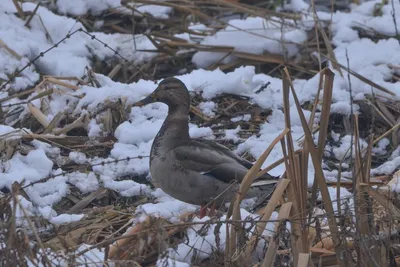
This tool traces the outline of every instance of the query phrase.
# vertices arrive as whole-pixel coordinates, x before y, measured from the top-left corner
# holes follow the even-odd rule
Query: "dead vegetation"
[[[196,51],[219,52],[226,55],[206,69],[228,71],[243,65],[255,65],[258,72],[282,78],[285,120],[286,128],[266,150],[246,176],[226,215],[227,221],[217,217],[205,222],[196,221],[191,213],[182,215],[179,222],[170,222],[164,219],[147,216],[138,220],[134,212],[137,206],[155,201],[145,196],[130,198],[121,196],[109,189],[101,188],[85,195],[71,185],[71,192],[54,207],[59,214],[85,213],[81,221],[60,225],[53,225],[45,219],[27,213],[20,201],[20,195],[29,200],[25,189],[33,184],[15,183],[11,191],[3,190],[4,195],[0,199],[0,261],[2,266],[53,266],[65,264],[76,266],[93,263],[104,265],[114,263],[118,266],[154,266],[161,257],[168,258],[166,250],[188,242],[188,229],[195,231],[202,239],[209,229],[214,229],[216,247],[210,252],[202,252],[193,247],[193,266],[396,266],[400,261],[400,237],[398,221],[400,216],[400,199],[389,187],[398,180],[398,172],[391,176],[370,176],[370,170],[386,161],[397,146],[400,108],[398,102],[378,94],[369,96],[363,101],[353,101],[360,106],[360,114],[349,117],[330,113],[334,75],[326,66],[328,58],[338,72],[345,70],[358,79],[385,93],[393,93],[337,62],[328,35],[329,23],[320,23],[308,33],[308,39],[301,47],[301,57],[291,58],[272,54],[256,55],[235,51],[233,47],[200,45],[196,40],[211,35],[226,25],[222,16],[233,15],[289,18],[299,22],[301,18],[293,13],[279,13],[253,5],[252,1],[219,1],[179,1],[158,3],[174,7],[174,15],[168,20],[157,19],[147,14],[141,14],[127,1],[122,1],[122,6],[132,11],[108,10],[102,15],[104,22],[99,30],[95,25],[100,16],[91,14],[77,18],[89,31],[98,30],[109,33],[145,34],[153,43],[158,54],[149,61],[137,66],[128,63],[117,56],[106,60],[93,59],[93,69],[87,69],[85,77],[54,77],[42,75],[38,85],[19,92],[11,92],[9,97],[0,100],[0,104],[13,99],[18,103],[1,106],[0,123],[17,128],[26,128],[31,131],[11,133],[1,137],[0,146],[3,161],[11,159],[17,152],[23,155],[34,149],[31,140],[39,140],[59,149],[61,157],[51,159],[62,171],[61,175],[92,171],[95,164],[76,164],[67,158],[70,151],[80,151],[91,157],[107,158],[116,140],[113,135],[117,126],[127,119],[131,108],[126,99],[110,100],[98,106],[88,114],[58,113],[50,122],[47,118],[46,104],[53,96],[67,94],[85,85],[101,87],[93,72],[106,74],[114,80],[127,83],[143,79],[155,80],[173,75],[188,73],[197,68],[190,61]],[[199,95],[192,95],[191,120],[200,126],[210,126],[218,138],[227,129],[236,129],[239,123],[230,119],[250,113],[250,120],[240,122],[239,136],[244,139],[259,132],[261,124],[267,120],[271,112],[251,103],[247,97],[225,94],[212,99],[217,105],[214,117],[206,116],[197,105],[205,100]],[[274,146],[281,146],[285,157],[260,172],[267,172],[280,164],[285,164],[286,170],[269,201],[257,210],[259,220],[242,220],[240,212],[241,197],[248,189],[252,181],[261,175],[258,171]],[[351,134],[354,138],[355,160],[347,167],[324,151],[325,146],[336,142],[331,135],[332,129],[342,135]],[[292,80],[296,78],[309,78],[318,73],[322,76],[315,101],[300,105]],[[289,94],[294,97],[305,135],[301,140],[293,140],[290,125]],[[90,119],[95,119],[104,125],[107,135],[101,138],[91,139],[87,135]],[[389,137],[391,148],[387,155],[374,155],[371,148],[385,137]],[[204,22],[212,31],[208,32],[194,32],[188,28],[188,21]],[[330,169],[339,171],[339,178],[335,181],[326,180],[322,168],[322,162]],[[315,170],[315,182],[311,188],[307,187],[308,161],[313,163]],[[105,253],[105,258],[81,258],[89,251],[99,249]],[[144,175],[120,177],[148,185]],[[177,33],[187,33],[193,36],[193,43],[173,36]],[[352,198],[340,196],[340,187],[347,187],[353,194]],[[264,230],[268,222],[274,223],[273,234],[266,237]],[[27,25],[32,14],[19,10],[17,16],[25,18]],[[316,111],[320,112],[320,123],[316,129],[312,125]],[[332,201],[327,187],[336,188],[337,201]],[[19,57],[7,44],[0,42],[1,46],[14,56]],[[133,159],[127,158],[97,163],[104,165]],[[368,140],[368,145],[364,150],[359,144],[360,138]],[[226,227],[225,241],[218,237],[222,227]],[[230,63],[223,63],[225,56],[233,56],[235,60]],[[302,150],[295,151],[293,142],[301,142]],[[323,59],[320,63],[313,55],[316,50]],[[277,220],[269,220],[275,210],[279,214]],[[32,102],[39,99],[42,104],[40,110]],[[304,116],[302,108],[312,112],[309,118]],[[34,183],[41,183],[57,176],[52,175]],[[201,253],[209,253],[205,259],[195,256]],[[347,172],[350,176],[340,180],[342,172]],[[237,144],[224,141],[225,145],[233,147]],[[319,132],[318,140],[313,140],[314,132]],[[320,90],[324,92],[322,102],[319,98]],[[26,105],[30,112],[25,112],[21,105]],[[393,82],[400,78],[393,73]],[[144,4],[152,1],[134,1]],[[364,34],[365,29],[355,28]],[[15,216],[18,209],[21,219]],[[373,38],[388,38],[377,35]],[[261,249],[256,244],[265,244]],[[17,7],[20,1],[13,1]],[[84,243],[87,247],[79,250]],[[400,66],[388,66],[395,69]]]

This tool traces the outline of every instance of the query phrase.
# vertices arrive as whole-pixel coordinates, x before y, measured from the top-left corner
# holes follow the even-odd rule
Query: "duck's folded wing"
[[[191,142],[197,144],[201,147],[203,145],[213,150],[223,154],[223,155],[231,160],[233,160],[247,169],[249,169],[253,167],[253,163],[241,157],[235,153],[225,146],[211,140],[203,139],[192,139]],[[275,177],[270,175],[271,174],[266,173],[257,179],[259,181],[263,180],[268,182],[268,181],[272,180],[279,179],[279,177]]]
[[[225,183],[230,183],[234,181],[241,182],[248,171],[247,167],[241,164],[234,158],[220,150],[205,143],[192,140],[190,143],[176,147],[173,152],[179,164],[186,169],[198,172],[204,175],[210,176]],[[271,179],[271,183],[276,182],[276,179]]]
[[[250,169],[253,165],[251,162],[243,158],[242,158],[236,154],[227,147],[211,140],[203,139],[193,139],[192,142],[203,144],[218,152],[223,154],[228,157],[232,160],[234,160],[248,169]]]

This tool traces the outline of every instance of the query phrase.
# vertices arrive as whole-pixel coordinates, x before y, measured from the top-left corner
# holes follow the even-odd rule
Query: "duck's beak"
[[[133,104],[133,106],[138,106],[140,107],[148,104],[153,103],[157,101],[156,98],[153,93],[151,94],[145,98]]]

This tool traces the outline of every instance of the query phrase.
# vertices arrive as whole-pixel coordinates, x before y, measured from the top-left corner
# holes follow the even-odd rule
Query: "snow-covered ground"
[[[80,220],[83,214],[57,214],[52,207],[69,193],[71,184],[75,186],[83,193],[91,192],[103,187],[114,190],[123,196],[148,195],[157,199],[157,204],[147,203],[138,207],[137,214],[149,214],[175,220],[186,211],[194,211],[197,207],[173,199],[158,189],[154,191],[147,186],[130,180],[117,180],[121,176],[131,174],[147,174],[149,165],[148,158],[138,156],[148,156],[152,142],[167,113],[165,104],[156,103],[143,107],[135,107],[131,109],[128,120],[120,124],[114,134],[118,141],[113,146],[108,159],[90,158],[81,153],[71,152],[69,158],[75,162],[95,164],[99,162],[130,157],[130,161],[123,161],[94,167],[92,172],[61,175],[25,189],[32,202],[20,197],[20,202],[30,213],[42,216],[57,224]],[[400,42],[393,37],[400,26],[400,2],[396,1],[383,6],[381,16],[374,16],[374,7],[382,1],[375,0],[353,5],[350,13],[337,12],[333,14],[318,12],[318,18],[326,23],[332,20],[332,37],[336,59],[341,64],[347,66],[347,59],[352,70],[394,93],[390,95],[374,88],[352,75],[349,81],[345,70],[342,77],[336,70],[333,91],[332,113],[350,114],[350,83],[354,99],[362,99],[371,92],[390,99],[397,99],[400,94],[400,83],[391,81],[392,73],[400,74]],[[257,159],[268,146],[285,128],[282,106],[282,80],[263,74],[257,74],[253,66],[242,66],[231,72],[225,73],[219,69],[212,71],[201,69],[221,59],[225,54],[209,52],[197,52],[192,61],[200,69],[176,77],[182,80],[190,91],[198,92],[208,100],[222,93],[243,94],[262,107],[272,109],[272,114],[262,126],[259,135],[242,140],[237,135],[238,130],[226,131],[226,139],[241,142],[235,151],[240,154],[248,152]],[[15,16],[16,9],[11,0],[2,0],[0,6],[0,81],[7,81],[11,74],[70,33],[84,26],[73,18],[58,15],[44,7],[40,7],[27,28],[23,20]],[[292,0],[292,6],[286,6],[302,13],[302,20],[296,22],[279,18],[264,19],[260,17],[229,21],[229,26],[213,35],[203,38],[200,43],[206,45],[223,45],[234,46],[237,51],[259,54],[268,52],[296,58],[300,45],[307,39],[306,31],[314,27],[314,17],[304,2]],[[48,75],[81,77],[94,55],[103,60],[113,59],[114,55],[112,51],[82,32],[78,32],[42,57],[0,92],[0,99],[32,86],[39,81],[39,71]],[[49,122],[60,112],[67,111],[73,114],[91,114],[101,102],[124,100],[127,106],[146,96],[156,88],[155,82],[143,80],[129,84],[116,82],[101,74],[95,75],[102,87],[80,86],[76,91],[62,86],[56,94],[31,101],[39,110],[45,102],[48,107],[46,115]],[[16,181],[28,184],[62,172],[54,164],[60,156],[60,148],[34,139],[31,144],[36,148],[25,156],[17,153],[9,160],[1,160],[0,188],[11,186]],[[133,64],[142,63],[157,55],[156,53],[135,51],[133,35],[95,32],[96,37],[116,50]],[[119,1],[86,1],[82,0],[66,1],[58,0],[56,8],[60,14],[81,15],[89,12],[96,13],[108,8],[121,8]],[[215,244],[214,229],[210,228],[206,237],[197,237],[191,229],[188,234],[190,244],[180,244],[177,254],[171,250],[171,256],[189,264],[191,257],[188,252],[191,245],[207,252],[211,252],[211,244]],[[313,101],[318,89],[319,74],[308,80],[294,80],[294,86],[301,102]],[[0,125],[0,135],[3,140],[16,139],[30,129],[15,129],[9,125],[18,118],[7,118],[5,125]],[[390,174],[400,165],[400,154],[397,148],[388,162],[373,170],[373,174]],[[345,156],[350,144],[350,136],[339,137],[332,133],[341,145],[337,147],[326,147],[339,161]],[[294,102],[291,98],[292,133],[294,141],[303,136],[303,130]],[[106,130],[99,117],[94,116],[88,126],[89,137],[94,138],[104,135]],[[376,42],[366,38],[360,38],[354,26],[366,28],[389,37]],[[191,137],[215,138],[211,128],[190,124]],[[172,8],[141,6],[140,10],[165,19],[173,12]],[[137,50],[155,50],[153,44],[144,36],[136,35],[134,39]],[[281,146],[276,146],[263,166],[266,167],[282,157]],[[216,103],[206,101],[199,106],[207,116],[213,116]],[[389,144],[388,139],[384,139],[374,147],[374,153],[382,153]],[[8,104],[16,104],[19,100],[13,99],[2,103],[4,113],[9,110]],[[22,6],[24,11],[32,11],[37,5],[25,2]],[[271,171],[272,175],[281,175],[285,168],[281,165]],[[309,185],[313,182],[314,170],[310,161],[309,170]],[[267,89],[258,94],[254,93],[265,83],[270,83]],[[334,171],[326,171],[327,178],[333,178],[338,174]],[[197,30],[208,30],[204,25],[192,25]],[[26,104],[21,104],[24,109],[20,116],[30,112]],[[224,58],[223,63],[234,61],[234,56]],[[255,216],[243,210],[242,217]],[[332,190],[331,200],[336,199],[336,190]],[[342,196],[351,194],[342,188]],[[10,48],[20,56],[13,55],[6,47]],[[232,120],[247,120],[245,116]],[[307,119],[310,111],[303,110]],[[186,34],[176,36],[189,39]],[[317,112],[315,123],[320,119]],[[30,98],[40,93],[35,91]],[[354,112],[359,110],[354,104]],[[394,15],[397,26],[393,22]]]

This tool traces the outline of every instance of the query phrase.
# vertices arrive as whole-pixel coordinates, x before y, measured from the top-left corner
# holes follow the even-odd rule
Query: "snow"
[[[137,214],[141,214],[150,215],[157,217],[161,217],[166,218],[174,222],[179,222],[179,216],[187,212],[195,212],[197,208],[196,206],[185,203],[175,199],[171,197],[166,194],[160,189],[156,189],[151,195],[158,198],[158,203],[152,204],[154,203],[147,203],[140,206],[138,208],[136,211]]]
[[[15,213],[17,220],[18,225],[27,225],[25,213],[29,216],[33,216],[34,215],[43,217],[49,220],[50,223],[57,225],[78,221],[85,215],[81,214],[62,214],[58,215],[53,209],[48,206],[42,207],[35,207],[30,201],[19,195],[15,198],[17,198],[16,212]]]
[[[250,17],[244,20],[238,19],[230,20],[228,25],[225,29],[218,31],[215,35],[205,37],[199,44],[207,45],[233,46],[236,52],[246,52],[254,54],[260,54],[267,52],[283,55],[289,57],[295,56],[298,51],[298,46],[305,41],[307,37],[305,31],[290,26],[282,28],[280,23],[274,22],[280,19],[273,16],[269,21],[259,17],[254,18]],[[192,61],[197,67],[206,68],[215,62],[216,57],[219,59],[225,56],[225,53],[219,52],[197,52],[193,57]],[[235,56],[229,56],[222,60],[222,63],[229,63],[234,60]],[[286,20],[286,24],[294,24],[294,21]]]
[[[22,180],[29,182],[34,182],[42,178],[47,176],[52,172],[53,162],[48,158],[43,150],[33,150],[25,156],[22,155],[17,152],[8,162],[2,164],[2,169],[3,171],[0,175],[0,188],[7,187],[11,187],[11,184],[15,181],[22,182]]]
[[[172,198],[158,189],[124,178],[125,176],[146,175],[149,169],[149,154],[152,143],[167,114],[167,106],[160,103],[131,108],[126,120],[120,123],[113,134],[106,131],[100,116],[95,114],[103,103],[121,101],[127,107],[151,93],[160,81],[141,80],[127,84],[114,81],[105,75],[96,73],[95,77],[101,87],[81,86],[76,90],[55,86],[61,92],[32,101],[38,109],[48,105],[47,119],[51,120],[58,112],[73,111],[73,115],[88,115],[90,119],[87,129],[89,137],[95,142],[96,138],[110,134],[117,138],[107,158],[98,158],[74,150],[62,155],[60,147],[37,140],[29,141],[30,149],[27,153],[14,153],[10,159],[3,158],[0,164],[0,188],[9,188],[16,181],[24,186],[50,176],[55,176],[45,181],[25,188],[29,200],[19,195],[18,200],[28,214],[40,216],[55,224],[61,224],[80,220],[84,214],[57,214],[53,207],[70,192],[72,187],[76,188],[83,194],[88,194],[102,188],[108,188],[125,197],[146,196],[155,201],[138,206],[134,214],[140,218],[150,215],[178,222],[182,214],[195,211],[199,208]],[[355,28],[361,26],[392,37],[396,34],[392,16],[391,2],[382,7],[382,16],[373,16],[374,7],[378,0],[374,0],[351,6],[351,13],[336,12],[332,13],[316,12],[321,21],[330,21],[332,15],[332,31],[335,57],[340,64],[347,66],[347,60],[352,70],[381,86],[393,92],[395,96],[388,95],[351,75],[350,84],[345,70],[342,76],[335,70],[331,112],[346,116],[350,114],[350,92],[355,99],[363,100],[366,94],[374,94],[395,99],[400,95],[399,82],[391,79],[396,70],[392,66],[400,66],[400,45],[394,37],[376,41],[360,37]],[[263,73],[257,73],[254,66],[242,66],[230,71],[197,69],[185,74],[177,75],[192,93],[200,94],[206,100],[197,105],[206,116],[214,117],[218,109],[218,104],[210,100],[224,92],[249,97],[251,102],[271,111],[271,115],[260,126],[260,133],[243,140],[238,136],[241,126],[224,131],[223,139],[239,143],[235,151],[239,154],[249,153],[257,159],[278,135],[285,129],[282,94],[282,80]],[[57,0],[55,8],[58,14],[40,6],[29,27],[24,27],[24,22],[13,14],[16,10],[12,1],[0,1],[0,40],[23,58],[19,59],[0,45],[0,81],[7,80],[10,75],[72,32],[85,27],[75,19],[64,15],[80,16],[89,12],[95,14],[111,8],[121,8],[119,1],[108,0],[96,1],[72,0]],[[196,32],[207,32],[208,36],[177,32],[176,37],[204,45],[232,46],[235,52],[244,52],[259,55],[269,52],[291,59],[296,59],[301,44],[307,39],[306,32],[314,23],[308,5],[301,0],[294,0],[284,8],[303,13],[302,21],[285,20],[285,26],[281,27],[282,20],[274,17],[268,20],[258,17],[230,20],[227,26],[213,34],[214,28],[201,24],[191,24],[189,28]],[[51,75],[81,77],[91,65],[94,56],[103,61],[115,59],[115,53],[83,32],[77,32],[25,70],[0,93],[1,98],[33,86],[39,81],[39,72]],[[178,244],[177,251],[169,251],[168,257],[159,259],[156,265],[190,266],[193,253],[192,247],[197,249],[198,257],[203,258],[213,251],[217,245],[214,232],[216,225],[212,223],[202,236],[198,235],[201,224],[189,228],[187,243]],[[136,51],[156,49],[144,35],[110,34],[91,32],[99,39],[106,43],[134,65],[151,60],[157,53]],[[332,131],[331,136],[335,142],[326,146],[325,153],[330,153],[339,161],[345,158],[344,167],[348,164],[351,135],[342,136]],[[320,78],[318,74],[309,79],[294,79],[293,84],[301,104],[314,100]],[[391,174],[400,167],[400,149],[396,148],[387,162],[371,170],[372,175]],[[292,97],[289,98],[292,140],[303,138],[304,134],[300,118]],[[202,51],[195,54],[192,60],[196,66],[205,68],[222,58],[226,54]],[[137,10],[165,20],[173,12],[172,8],[153,5],[134,5]],[[29,129],[14,128],[10,125],[0,125],[1,142],[19,139],[21,135],[31,133]],[[63,160],[76,164],[97,165],[85,173],[77,171],[62,175],[62,171],[56,163]],[[189,135],[194,138],[216,139],[211,127],[203,127],[189,123]],[[373,147],[373,154],[380,155],[387,154],[391,144],[389,138],[384,138]],[[80,261],[91,260],[101,263],[105,253],[95,249],[81,257]],[[272,151],[262,167],[268,166],[283,156],[279,143]],[[223,223],[220,229],[220,248],[223,249],[226,236],[226,228]],[[231,119],[235,124],[252,119],[249,113]],[[285,166],[281,164],[269,173],[278,176],[284,174]],[[308,185],[313,184],[314,168],[309,160]],[[326,180],[336,180],[337,172],[326,169]],[[37,5],[27,2],[22,4],[23,11],[32,11]],[[345,188],[340,188],[341,198],[348,198],[352,196]],[[389,189],[400,193],[400,186],[397,179]],[[242,219],[256,216],[242,209]],[[329,188],[331,199],[336,201],[336,189]],[[229,63],[235,60],[235,55],[224,58],[223,63]],[[366,140],[360,139],[361,149],[368,147]],[[313,126],[319,122],[321,114],[317,112]],[[353,104],[353,112],[360,113],[358,105]],[[28,113],[27,105],[21,105],[24,114]],[[272,231],[273,225],[269,222],[266,232]],[[303,110],[305,117],[309,119],[310,111]],[[20,207],[17,211],[17,217],[23,218]],[[1,104],[13,104],[17,100],[9,100]],[[294,149],[302,148],[298,142],[294,142]],[[395,9],[400,10],[400,3],[394,2]],[[394,14],[399,24],[400,11]],[[344,172],[341,177],[349,177],[352,173]],[[194,221],[200,222],[210,219],[206,217]],[[259,89],[266,84],[267,88],[258,93]],[[4,107],[3,111],[8,112],[12,108]],[[96,21],[98,27],[104,22]],[[78,251],[88,247],[84,244]],[[273,213],[271,220],[278,215]]]
[[[126,14],[130,14],[133,12],[128,8],[121,5],[120,0],[57,0],[56,3],[56,9],[58,13],[71,15],[76,16],[86,15],[84,14],[90,13],[94,15],[98,15],[110,9],[116,9],[121,12]],[[159,5],[154,5],[133,3],[127,3],[131,8],[135,10],[133,14],[137,15],[145,13],[150,15],[156,18],[163,19],[169,19],[169,14],[173,11],[172,7],[165,6]]]
[[[25,22],[13,15],[12,12],[16,12],[15,7],[11,1],[1,1],[0,6],[1,13],[0,14],[0,38],[6,45],[14,50],[20,56],[24,57],[22,61],[17,60],[8,53],[4,49],[0,49],[0,55],[3,62],[7,62],[7,64],[0,66],[0,78],[7,80],[6,75],[12,73],[17,69],[19,69],[42,52],[48,49],[65,37],[68,33],[72,33],[80,28],[85,29],[83,25],[74,19],[54,14],[44,7],[39,7],[30,24],[30,29],[24,26]],[[40,71],[47,73],[48,75],[63,76],[72,76],[79,77],[84,74],[85,67],[90,66],[90,61],[91,57],[95,56],[102,60],[109,58],[114,56],[114,52],[82,32],[78,32],[60,44],[57,48],[50,51],[38,60],[36,65]],[[92,32],[96,37],[106,43],[112,48],[119,52],[123,57],[134,63],[150,60],[157,53],[147,52],[132,51],[132,46],[139,50],[150,50],[155,48],[146,36],[141,35],[135,36],[134,40],[130,34],[106,34],[98,32]],[[32,85],[39,80],[39,76],[32,66],[25,70],[22,77],[17,79],[6,87],[15,90],[20,90]],[[23,3],[22,8],[26,11],[33,11],[37,4],[30,3]],[[58,1],[58,2],[71,4],[71,6],[75,6],[73,2],[85,2],[87,1]],[[97,6],[97,1],[92,1],[93,6]],[[45,32],[43,27],[47,28]]]
[[[393,174],[393,178],[392,179],[387,185],[391,191],[398,193],[400,192],[400,181],[399,177],[400,173],[398,170],[397,172]]]
[[[180,267],[187,267],[191,266],[187,263],[181,262],[173,259],[167,258],[162,258],[158,259],[156,266],[159,267],[171,266]]]
[[[88,266],[92,267],[96,266],[101,267],[99,266],[104,266],[105,252],[97,248],[95,248],[88,251],[82,255],[77,259],[76,260],[77,263],[82,265],[84,266]],[[78,253],[89,248],[91,246],[86,244],[82,244],[77,250]]]
[[[350,157],[351,143],[351,135],[346,135],[339,140],[340,144],[338,147],[334,147],[332,150],[336,158],[340,161]],[[361,138],[359,143],[361,151],[362,150],[364,150],[368,145],[366,141],[362,139]],[[354,159],[355,157],[355,145],[353,141],[352,156]],[[364,153],[363,152],[362,157]]]
[[[71,160],[76,163],[79,164],[83,164],[87,161],[86,156],[85,154],[81,152],[77,152],[73,151],[74,152],[70,152],[69,155],[70,160]]]
[[[231,118],[231,121],[234,122],[245,121],[249,121],[251,119],[251,115],[249,114],[244,114],[244,115],[236,117]]]
[[[381,165],[375,169],[371,170],[371,173],[374,175],[379,175],[390,174],[394,172],[400,165],[400,147],[397,147],[397,149],[393,151],[391,155],[388,160]]]
[[[83,193],[88,193],[97,190],[99,187],[99,182],[96,176],[93,172],[87,173],[75,172],[71,172],[73,173],[68,174],[69,179],[68,181],[75,186]]]
[[[238,127],[234,129],[229,129],[225,130],[225,139],[230,140],[231,140],[236,143],[241,139],[237,136],[237,133],[241,130],[240,126],[236,126]]]
[[[390,140],[387,138],[383,138],[378,142],[377,146],[372,148],[372,152],[376,155],[382,155],[387,153],[386,147],[387,148],[390,144]]]
[[[272,115],[268,117],[268,123],[261,124],[260,136],[258,137],[254,135],[250,137],[244,142],[238,145],[237,153],[242,154],[248,151],[255,157],[258,158],[267,148],[277,136],[280,133],[285,129],[284,120],[284,115],[282,111],[276,108],[274,108]],[[304,134],[301,125],[300,121],[294,119],[297,113],[294,113],[294,106],[291,110],[291,114],[293,114],[292,129],[292,135],[294,140],[298,139]],[[274,147],[269,156],[263,165],[263,167],[266,167],[282,157],[282,151],[280,145]],[[279,165],[278,167],[269,172],[271,175],[275,175],[280,176],[284,171],[284,165]],[[309,176],[311,180],[313,175],[313,171],[311,168]],[[298,144],[295,141],[295,150],[299,148]]]
[[[56,7],[59,13],[63,14],[67,14],[76,16],[80,16],[88,13],[89,12],[93,14],[97,14],[102,12],[107,9],[111,8],[115,8],[120,6],[120,1],[112,0],[56,0]]]
[[[211,101],[206,101],[208,102],[202,102],[199,104],[199,108],[201,109],[204,114],[205,115],[209,117],[214,117],[215,115],[216,114],[212,111],[216,108],[216,104],[215,103]]]
[[[152,5],[136,4],[135,8],[138,12],[142,13],[146,13],[156,18],[163,19],[168,19],[170,14],[174,8],[166,6]]]
[[[342,42],[350,43],[359,39],[357,31],[353,28],[357,27],[365,29],[365,30],[374,34],[377,33],[383,34],[389,36],[394,36],[396,32],[392,13],[393,11],[391,0],[381,8],[383,14],[375,16],[374,13],[377,4],[381,4],[382,2],[378,0],[374,0],[370,1],[366,1],[357,6],[358,5],[352,5],[351,14],[339,11],[332,14],[332,29],[334,34],[333,39],[333,43],[336,45]],[[323,21],[331,21],[331,14],[327,12],[317,12],[318,18]],[[395,12],[395,16],[398,30],[400,25],[399,20],[400,16],[400,12]],[[397,1],[393,1],[395,11],[400,10],[400,3]]]
[[[225,222],[227,219],[225,215],[219,218],[220,224],[211,224],[207,225],[207,222],[211,219],[207,216],[201,219],[196,218],[192,221],[199,224],[193,224],[187,231],[188,242],[179,244],[176,250],[169,250],[169,258],[190,264],[194,257],[198,259],[203,259],[208,257],[213,252],[217,250],[222,250],[224,252],[227,232],[227,227],[230,232],[231,223],[228,228]],[[251,221],[259,218],[243,209],[241,209],[241,220],[249,220],[245,224],[245,229],[249,228],[249,232],[254,232],[254,225]],[[263,233],[264,236],[269,236],[273,235],[274,223],[269,221]],[[276,220],[278,214],[274,211],[270,219],[271,220]],[[215,232],[219,232],[219,241],[216,240]],[[258,242],[258,248],[262,242],[262,241]]]
[[[295,12],[299,12],[308,10],[310,7],[311,6],[302,0],[291,0],[290,3],[286,4],[285,2],[284,9],[286,10],[290,10]]]
[[[397,86],[390,81],[393,71],[388,66],[389,64],[396,65],[400,65],[400,49],[398,41],[394,39],[380,40],[376,43],[369,39],[363,39],[357,40],[347,45],[343,44],[334,49],[337,61],[343,65],[347,66],[346,50],[347,50],[349,61],[349,65],[352,70],[382,86],[398,95],[400,92]],[[371,93],[371,86],[354,77],[351,78],[351,83],[354,95],[361,93]],[[374,94],[382,94],[382,92],[374,89]],[[366,51],[372,55],[366,57],[365,55]]]
[[[4,140],[8,140],[19,139],[22,135],[31,133],[31,131],[30,130],[25,128],[21,129],[16,129],[12,127],[5,125],[0,125],[0,138]]]
[[[342,201],[341,205],[343,202],[343,201],[347,201],[350,206],[352,206],[354,205],[353,196],[348,190],[344,188],[341,188],[339,189],[340,193],[340,200]],[[337,188],[329,187],[328,190],[331,197],[331,201],[333,202],[333,208],[336,213],[337,211],[337,203],[336,205],[337,197]],[[317,199],[320,201],[322,201],[322,197],[320,194]]]
[[[173,36],[187,41],[190,43],[200,43],[203,38],[203,36],[201,35],[206,34],[212,32],[213,30],[212,28],[208,28],[206,25],[198,23],[193,23],[192,21],[188,27],[188,29],[195,33],[186,33],[188,32],[176,34]]]

